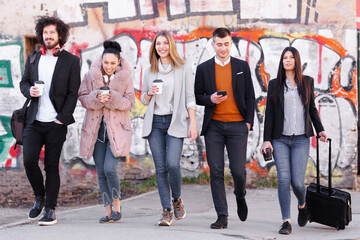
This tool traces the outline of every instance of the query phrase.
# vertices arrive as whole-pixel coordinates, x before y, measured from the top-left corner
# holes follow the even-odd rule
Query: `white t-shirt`
[[[53,74],[58,58],[46,53],[46,55],[41,55],[38,66],[38,79],[45,83],[43,93],[39,98],[38,107],[38,111],[35,119],[41,122],[50,122],[55,121],[58,114],[55,109],[49,97]]]

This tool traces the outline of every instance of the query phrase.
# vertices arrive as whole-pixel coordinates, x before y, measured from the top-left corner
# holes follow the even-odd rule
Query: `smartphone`
[[[217,91],[218,96],[219,95],[226,96],[227,95],[227,91]]]

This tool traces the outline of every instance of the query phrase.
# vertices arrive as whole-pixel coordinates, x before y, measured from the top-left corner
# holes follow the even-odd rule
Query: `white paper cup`
[[[111,90],[101,90],[101,95],[105,94],[109,94],[109,91]]]
[[[105,94],[109,94],[110,90],[108,87],[102,87],[100,88],[101,94],[101,95]]]
[[[163,81],[161,79],[157,79],[153,81],[153,85],[155,85],[158,89],[156,93],[155,93],[156,95],[161,94],[162,94],[163,88]]]
[[[44,84],[45,86],[44,82],[40,81],[36,81],[34,85],[36,86],[34,87],[37,87],[39,91],[39,96],[41,96],[43,94]]]

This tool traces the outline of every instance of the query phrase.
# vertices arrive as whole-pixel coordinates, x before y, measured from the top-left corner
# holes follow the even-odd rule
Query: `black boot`
[[[238,217],[239,217],[241,221],[245,221],[247,219],[248,211],[247,205],[245,199],[246,198],[239,199],[238,197],[237,202],[237,209]]]
[[[37,218],[42,212],[44,208],[45,202],[44,196],[35,196],[35,202],[33,206],[33,207],[29,213],[28,218],[32,220]]]
[[[228,217],[224,215],[219,215],[217,220],[216,222],[211,224],[211,228],[214,229],[218,229],[227,228],[228,221]]]

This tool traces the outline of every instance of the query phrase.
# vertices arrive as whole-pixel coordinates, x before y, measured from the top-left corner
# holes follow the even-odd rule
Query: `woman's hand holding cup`
[[[147,91],[147,95],[152,96],[156,94],[158,90],[158,87],[156,85],[152,85],[150,89]]]
[[[99,92],[97,96],[97,97],[101,103],[105,104],[109,101],[111,97],[110,93],[110,89],[107,87],[102,87]]]

